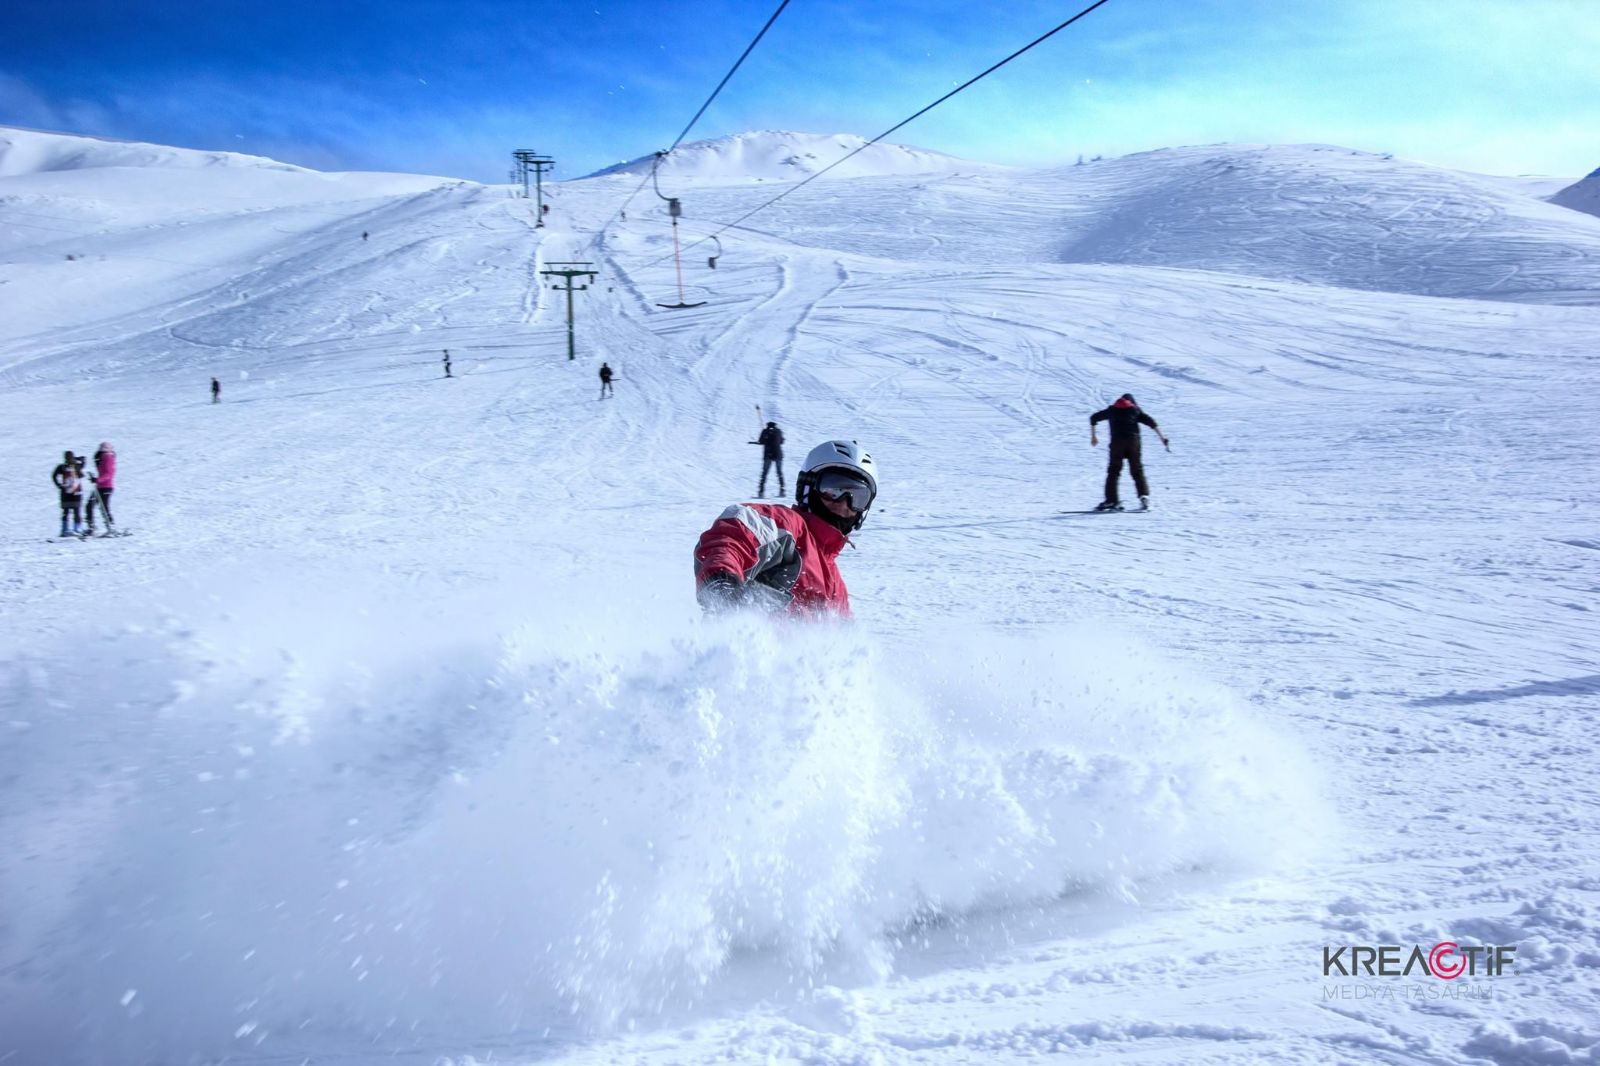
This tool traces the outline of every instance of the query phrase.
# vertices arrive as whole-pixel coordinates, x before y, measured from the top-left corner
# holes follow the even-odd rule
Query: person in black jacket
[[[84,460],[69,450],[64,453],[63,462],[53,469],[52,480],[58,489],[61,512],[61,537],[83,536],[82,515],[81,507],[84,481]],[[72,521],[69,529],[69,517]]]
[[[756,440],[751,443],[760,445],[763,449],[762,471],[758,491],[758,498],[764,498],[767,479],[769,470],[776,464],[779,494],[780,498],[786,495],[785,480],[782,467],[784,435],[775,422],[768,421]]]
[[[603,362],[598,372],[601,383],[600,399],[610,395],[614,397],[613,385],[612,384],[614,373],[607,363]]]
[[[1104,420],[1110,422],[1110,436],[1104,500],[1095,510],[1121,510],[1118,485],[1123,463],[1126,459],[1143,510],[1149,510],[1149,490],[1142,465],[1140,425],[1145,425],[1154,430],[1164,446],[1169,444],[1168,438],[1162,433],[1156,421],[1139,407],[1131,394],[1123,394],[1116,402],[1090,416],[1091,446],[1099,445],[1096,425]]]

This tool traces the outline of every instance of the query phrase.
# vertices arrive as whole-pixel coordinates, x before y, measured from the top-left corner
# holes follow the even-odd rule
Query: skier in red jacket
[[[795,505],[737,504],[729,506],[701,536],[694,552],[698,602],[709,612],[746,607],[804,615],[832,613],[849,617],[848,592],[835,562],[850,533],[861,526],[877,493],[876,466],[871,456],[854,441],[833,440],[811,449],[796,479]]]

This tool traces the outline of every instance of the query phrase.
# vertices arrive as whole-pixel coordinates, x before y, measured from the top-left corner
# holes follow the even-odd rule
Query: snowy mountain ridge
[[[772,130],[761,130],[685,143],[673,150],[659,166],[658,176],[705,182],[790,181],[810,177],[857,151],[849,160],[828,171],[827,179],[1004,171],[1012,168],[963,160],[941,153],[883,141],[866,147],[866,138],[853,134],[825,135]],[[655,164],[653,154],[609,167],[584,176],[594,178],[623,174],[647,175]]]
[[[121,167],[192,168],[217,167],[249,167],[309,174],[307,169],[263,157],[224,151],[206,151],[5,126],[0,126],[0,177],[91,168]]]

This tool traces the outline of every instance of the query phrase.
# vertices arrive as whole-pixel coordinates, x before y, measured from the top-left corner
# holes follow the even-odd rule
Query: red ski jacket
[[[802,615],[830,613],[850,617],[848,593],[835,559],[848,541],[843,533],[818,516],[781,504],[737,504],[729,506],[700,538],[694,553],[697,589],[716,573],[730,573],[744,583],[756,583],[772,591],[775,601],[785,603],[788,613]]]

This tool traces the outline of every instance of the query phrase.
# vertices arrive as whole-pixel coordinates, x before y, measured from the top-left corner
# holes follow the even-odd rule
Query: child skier
[[[83,471],[84,460],[68,449],[64,454],[63,461],[52,471],[52,480],[58,489],[61,512],[61,537],[83,535],[81,504],[84,480]],[[69,517],[72,521],[69,529]]]

